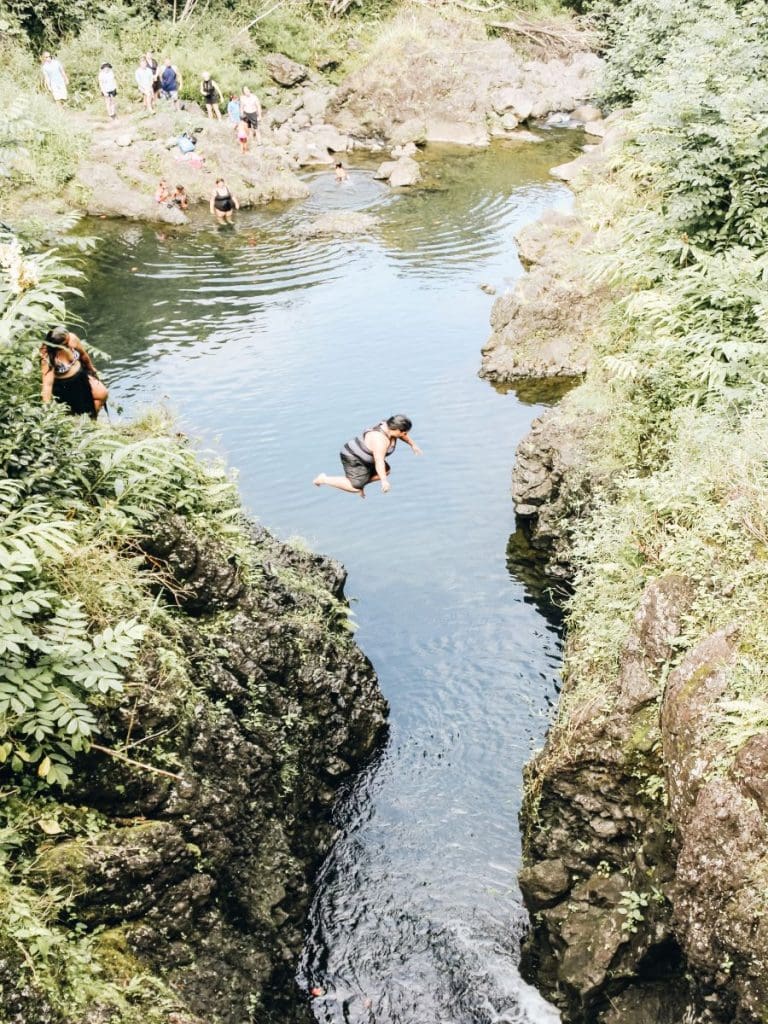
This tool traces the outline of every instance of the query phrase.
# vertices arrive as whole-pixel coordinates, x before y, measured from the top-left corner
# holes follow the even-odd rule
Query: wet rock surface
[[[34,873],[40,887],[63,884],[73,889],[72,917],[105,930],[97,941],[118,946],[150,971],[160,972],[177,991],[185,1020],[292,1022],[311,1020],[306,1003],[293,990],[294,964],[300,949],[313,874],[331,839],[330,809],[340,784],[372,754],[384,733],[386,708],[370,663],[350,640],[343,597],[344,571],[337,563],[283,545],[262,528],[252,528],[252,563],[246,567],[227,558],[218,542],[195,534],[181,516],[159,525],[142,543],[157,592],[177,605],[174,642],[148,650],[140,675],[119,705],[103,713],[100,728],[106,745],[118,744],[129,730],[136,760],[163,768],[163,774],[92,753],[86,772],[76,777],[72,796],[107,816],[110,827],[81,839],[49,843]]]
[[[307,237],[351,236],[356,237],[370,233],[376,226],[378,221],[375,215],[357,211],[331,211],[316,218],[301,232]]]
[[[646,785],[652,772],[661,772],[658,696],[662,670],[681,633],[691,594],[690,582],[674,575],[652,582],[645,591],[622,652],[616,686],[611,693],[599,692],[572,712],[569,720],[550,733],[545,749],[528,767],[526,806],[523,813],[526,865],[519,881],[533,922],[524,950],[523,967],[566,1010],[566,1020],[605,1024],[616,1019],[615,996],[621,994],[627,1008],[625,1023],[653,1019],[670,1024],[678,1021],[690,994],[682,978],[684,964],[669,895],[675,872],[676,843],[660,793]],[[635,693],[640,675],[646,681],[642,699],[626,697]],[[662,1015],[643,1016],[648,1006],[663,1007]],[[655,682],[654,700],[648,691]]]
[[[595,481],[593,474],[589,472],[590,460],[586,455],[592,438],[600,429],[603,413],[593,410],[581,410],[567,399],[535,420],[530,431],[518,446],[512,473],[512,496],[517,517],[524,522],[532,545],[544,555],[547,575],[567,581],[571,574],[571,535],[568,525],[572,511],[587,506]]]

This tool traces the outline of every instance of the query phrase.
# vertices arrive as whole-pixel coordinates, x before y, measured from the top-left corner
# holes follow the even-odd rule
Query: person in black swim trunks
[[[223,178],[216,179],[215,189],[211,195],[210,204],[211,213],[215,215],[218,223],[231,223],[234,209],[239,209],[239,204],[235,196],[231,193]]]
[[[253,94],[248,86],[243,86],[242,93],[240,97],[240,111],[242,119],[246,122],[249,128],[257,145],[261,145],[261,137],[259,125],[262,115],[262,110],[260,102],[257,96]]]
[[[47,333],[45,343],[41,346],[42,398],[44,403],[50,402],[52,398],[67,405],[72,414],[88,414],[94,420],[108,399],[108,391],[98,377],[93,363],[79,338],[63,326],[56,326]]]
[[[344,445],[340,453],[345,476],[331,476],[321,473],[312,481],[317,486],[325,485],[365,497],[364,487],[371,482],[380,481],[382,492],[386,493],[391,489],[387,477],[391,469],[385,457],[392,454],[399,439],[408,444],[416,455],[423,454],[421,448],[408,436],[413,422],[405,415],[395,415],[367,429]]]

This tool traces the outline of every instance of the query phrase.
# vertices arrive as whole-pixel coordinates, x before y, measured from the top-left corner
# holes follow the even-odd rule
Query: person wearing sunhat
[[[116,107],[117,85],[113,68],[111,64],[107,62],[103,62],[100,66],[98,78],[99,86],[101,93],[104,97],[108,116],[113,120],[116,116]]]
[[[217,82],[213,80],[209,72],[205,71],[202,76],[200,91],[204,101],[209,119],[221,119],[220,103],[223,102],[223,95]]]

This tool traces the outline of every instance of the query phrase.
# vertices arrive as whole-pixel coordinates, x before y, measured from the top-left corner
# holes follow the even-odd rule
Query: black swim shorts
[[[346,477],[355,488],[360,489],[367,485],[376,474],[375,466],[366,463],[350,455],[346,451],[341,451],[340,457]],[[385,466],[388,473],[390,469],[389,463],[385,462]]]
[[[254,111],[249,113],[243,113],[242,117],[246,122],[250,128],[255,129],[258,127],[258,116]]]

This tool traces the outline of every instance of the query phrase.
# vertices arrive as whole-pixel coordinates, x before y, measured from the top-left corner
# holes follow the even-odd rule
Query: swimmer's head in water
[[[388,417],[386,422],[389,429],[399,431],[403,433],[408,433],[412,427],[412,421],[407,416],[400,414]]]

